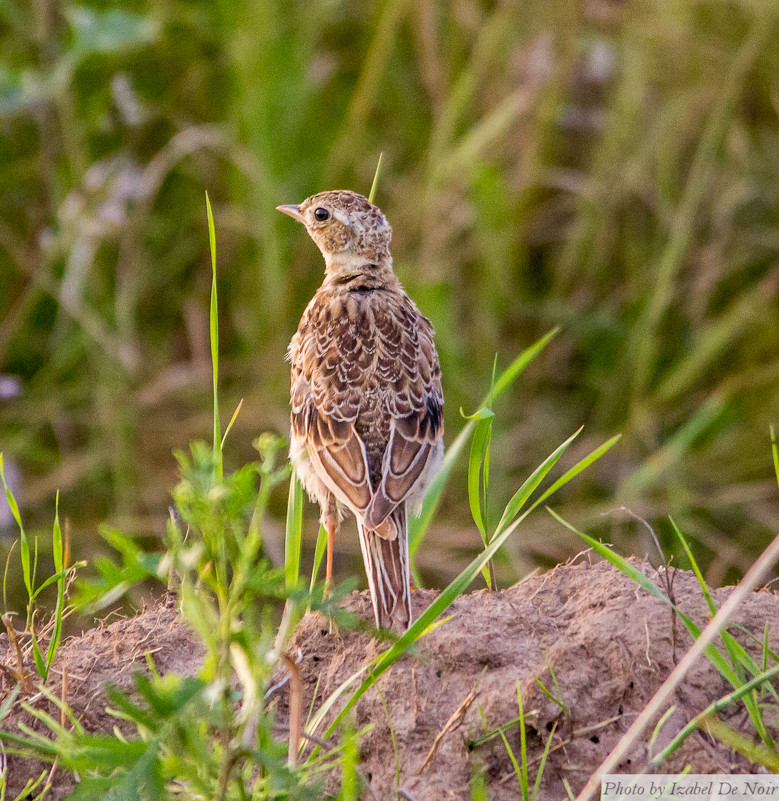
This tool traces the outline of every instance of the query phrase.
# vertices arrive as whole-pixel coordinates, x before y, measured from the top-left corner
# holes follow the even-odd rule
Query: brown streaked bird
[[[318,502],[327,536],[326,586],[331,587],[333,539],[346,509],[355,515],[377,627],[408,626],[412,618],[407,523],[408,510],[418,512],[426,488],[440,465],[443,454],[443,396],[433,328],[411,300],[394,273],[389,248],[392,230],[383,213],[363,196],[349,191],[327,191],[312,196],[299,205],[278,206],[278,210],[302,222],[325,258],[325,280],[304,312],[288,351],[291,368],[291,460],[311,499]]]

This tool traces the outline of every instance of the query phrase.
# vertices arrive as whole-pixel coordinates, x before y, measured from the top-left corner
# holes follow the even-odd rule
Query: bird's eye
[[[315,219],[319,221],[323,221],[327,220],[330,216],[329,211],[323,208],[319,207],[320,208],[315,209],[314,214]]]

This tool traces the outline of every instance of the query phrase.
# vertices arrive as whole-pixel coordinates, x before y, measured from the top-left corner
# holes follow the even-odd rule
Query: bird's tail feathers
[[[404,502],[394,509],[390,516],[397,532],[397,536],[390,540],[373,530],[366,529],[358,519],[358,532],[370,590],[372,603],[377,626],[383,628],[390,628],[394,622],[398,622],[404,630],[409,627],[412,617],[410,583],[410,572],[406,510]]]

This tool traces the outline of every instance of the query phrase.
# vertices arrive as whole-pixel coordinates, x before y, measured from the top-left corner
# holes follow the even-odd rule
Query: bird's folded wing
[[[311,411],[311,422],[305,435],[310,457],[317,462],[328,479],[337,497],[358,512],[363,512],[368,506],[372,497],[366,454],[364,446],[354,427],[352,422],[337,420],[326,415],[320,410],[313,407]]]
[[[390,438],[382,464],[382,479],[368,506],[364,516],[365,526],[370,529],[377,529],[398,505],[404,501],[413,490],[425,471],[436,440],[440,432],[436,423],[437,415],[432,414],[430,408],[423,411],[416,411],[407,416],[393,420]]]

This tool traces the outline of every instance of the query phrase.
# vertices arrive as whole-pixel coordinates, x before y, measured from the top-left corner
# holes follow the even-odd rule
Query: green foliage
[[[4,731],[0,737],[23,752],[57,760],[67,769],[78,771],[82,779],[74,798],[167,799],[171,780],[195,797],[217,798],[317,798],[315,773],[355,752],[347,739],[343,757],[337,753],[293,771],[287,767],[288,745],[273,730],[273,715],[264,701],[275,660],[272,656],[277,631],[273,609],[284,599],[298,609],[309,603],[318,608],[316,593],[311,597],[281,569],[274,569],[262,555],[261,522],[270,492],[288,479],[289,469],[278,461],[282,442],[266,435],[258,440],[260,460],[220,476],[220,459],[206,443],[194,443],[190,455],[178,454],[181,478],[173,492],[177,513],[170,518],[164,557],[147,555],[126,536],[107,529],[103,534],[122,556],[123,566],[110,569],[107,561],[98,566],[101,578],[83,588],[81,598],[98,607],[116,599],[132,581],[174,575],[182,613],[201,639],[206,653],[198,677],[159,676],[152,666],[151,676],[136,673],[133,699],[114,688],[109,692],[112,714],[131,728],[132,736],[86,734],[78,723],[66,729],[45,712],[29,708],[46,726],[48,736],[25,729],[26,738],[19,739]]]
[[[531,762],[528,757],[526,724],[527,716],[537,714],[536,712],[525,713],[522,691],[518,680],[517,685],[517,697],[519,712],[519,717],[500,726],[495,731],[488,731],[485,717],[480,706],[479,710],[485,731],[485,735],[470,743],[470,748],[474,749],[499,736],[506,750],[518,781],[522,801],[536,801],[547,760],[557,728],[556,722],[550,729],[538,766],[532,788],[530,784],[530,766]],[[520,751],[518,760],[506,736],[506,731],[514,726],[518,726],[520,741]],[[545,686],[536,678],[537,682],[548,696],[558,703],[551,695]]]
[[[110,526],[104,525],[100,527],[100,535],[121,557],[121,564],[117,565],[115,561],[106,557],[97,557],[91,562],[98,576],[77,582],[74,597],[76,605],[88,613],[94,613],[113,604],[120,598],[135,584],[143,580],[156,578],[160,559],[159,555],[147,553],[139,547],[132,537]]]
[[[370,191],[368,197],[369,202],[373,203],[375,200],[375,195],[377,190],[381,167],[383,159],[383,153],[380,153],[379,158],[377,162],[376,169]]]

